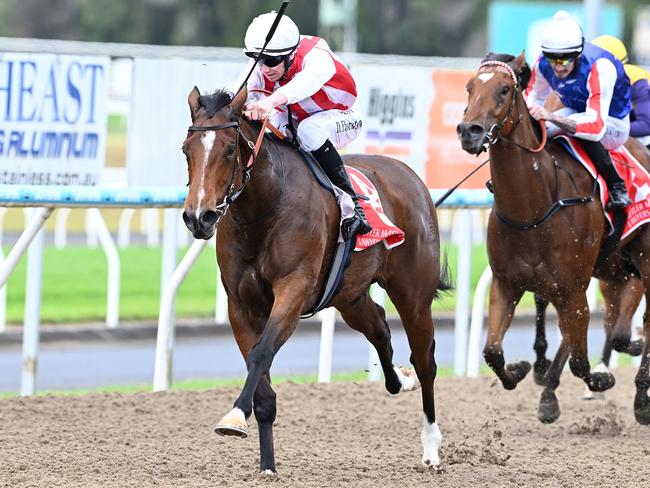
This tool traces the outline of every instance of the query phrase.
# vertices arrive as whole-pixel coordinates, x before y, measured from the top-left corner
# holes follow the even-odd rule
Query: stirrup
[[[616,183],[610,190],[609,201],[607,205],[608,209],[623,208],[627,207],[633,203],[632,202],[626,190],[622,184]]]

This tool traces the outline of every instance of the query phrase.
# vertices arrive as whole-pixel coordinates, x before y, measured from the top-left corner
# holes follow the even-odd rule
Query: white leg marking
[[[606,396],[605,397],[605,392],[593,392],[587,387],[585,387],[585,391],[582,397],[583,400],[605,400]],[[611,373],[610,369],[603,363],[601,361],[591,372],[598,373]]]
[[[275,472],[269,469],[267,469],[265,470],[260,472],[260,475],[264,477],[269,477],[269,478],[273,477],[273,478],[278,476],[279,475]]]
[[[442,443],[442,435],[437,424],[437,422],[429,423],[426,415],[424,415],[423,424],[423,429],[421,434],[421,438],[423,450],[422,464],[426,467],[431,467],[436,469],[440,469],[439,450]]]
[[[203,199],[205,195],[205,191],[204,188],[206,171],[209,159],[209,156],[216,137],[215,131],[207,131],[202,135],[201,139],[204,149],[204,156],[200,171],[200,183],[197,195],[196,216],[197,220],[199,217],[198,213]]]
[[[420,386],[420,383],[414,370],[414,369],[405,367],[403,366],[399,367],[393,366],[394,369],[400,381],[401,385],[401,391],[412,391],[416,389]]]

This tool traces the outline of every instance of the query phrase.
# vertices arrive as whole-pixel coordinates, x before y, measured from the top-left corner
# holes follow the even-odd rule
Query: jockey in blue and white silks
[[[527,96],[527,102],[532,116],[537,120],[545,120],[551,137],[560,132],[581,139],[582,145],[605,180],[610,192],[610,206],[615,207],[626,207],[631,203],[624,184],[611,161],[608,150],[618,148],[626,142],[630,131],[631,92],[630,83],[623,66],[611,53],[590,43],[585,43],[581,27],[570,16],[566,11],[559,10],[542,33],[542,54],[535,64]],[[544,108],[544,103],[554,91],[565,107],[554,112],[550,112]]]

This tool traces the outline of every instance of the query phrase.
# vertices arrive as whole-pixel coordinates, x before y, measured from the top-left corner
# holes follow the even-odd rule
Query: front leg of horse
[[[552,362],[545,356],[548,346],[545,331],[545,323],[547,308],[550,302],[539,294],[535,294],[536,320],[536,332],[534,346],[534,350],[536,354],[536,359],[533,366],[534,382],[539,385],[544,385],[543,378]]]
[[[273,426],[276,416],[276,395],[270,384],[270,377],[268,371],[260,381],[254,395],[254,412],[258,424],[260,451],[260,473],[267,475],[272,475],[276,474],[273,439]]]
[[[522,361],[506,364],[504,357],[502,345],[503,338],[512,321],[515,307],[524,291],[513,291],[495,277],[490,290],[490,302],[488,316],[488,328],[486,344],[483,353],[486,362],[499,378],[506,389],[511,390],[527,375],[531,368],[530,362]]]
[[[572,373],[583,380],[591,391],[599,392],[608,390],[615,385],[615,377],[608,371],[590,371],[587,343],[587,334],[590,314],[585,292],[577,292],[558,307],[557,306],[560,325],[563,335],[570,337],[571,345],[571,356],[569,360],[569,365]]]

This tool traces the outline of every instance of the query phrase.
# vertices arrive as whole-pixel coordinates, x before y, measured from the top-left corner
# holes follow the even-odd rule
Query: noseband
[[[266,128],[263,126],[256,145],[241,132],[239,121],[233,121],[216,125],[204,126],[190,125],[187,130],[191,132],[229,129],[230,128],[235,128],[237,132],[236,145],[235,149],[236,155],[236,163],[233,167],[231,178],[226,194],[222,202],[216,206],[215,210],[217,214],[217,223],[226,212],[229,206],[240,196],[250,179],[250,172],[256,160],[258,150]],[[251,151],[250,159],[245,167],[241,164],[239,146],[239,142],[240,138],[244,140]],[[241,166],[242,168],[242,182],[239,189],[235,192],[235,184],[237,172]]]

